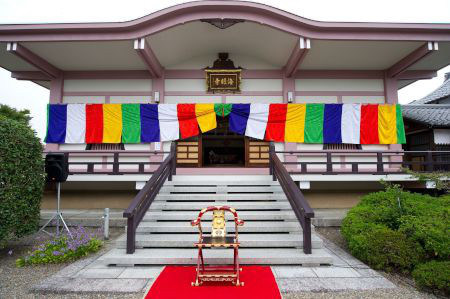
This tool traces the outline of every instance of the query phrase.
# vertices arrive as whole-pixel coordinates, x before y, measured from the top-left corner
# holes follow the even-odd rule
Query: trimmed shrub
[[[0,245],[10,239],[23,236],[32,233],[38,228],[40,213],[40,207],[45,179],[44,168],[44,162],[42,156],[42,146],[34,131],[23,122],[12,120],[2,116],[0,119]]]
[[[438,290],[450,295],[450,261],[432,261],[427,263],[419,265],[412,273],[412,275],[417,285],[421,288],[425,288]]]
[[[351,253],[374,268],[387,271],[397,271],[408,273],[420,264],[434,260],[447,261],[450,257],[450,236],[448,232],[450,227],[450,195],[445,195],[440,197],[436,197],[403,191],[399,186],[387,186],[385,191],[373,193],[364,196],[359,204],[350,210],[342,224],[341,231],[343,236],[346,240]],[[425,276],[420,270],[422,280],[430,279]],[[435,282],[427,284],[431,286]]]

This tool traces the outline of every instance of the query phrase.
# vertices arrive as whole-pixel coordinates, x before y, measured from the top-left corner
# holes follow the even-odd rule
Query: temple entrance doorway
[[[217,128],[208,132],[202,134],[202,153],[203,167],[244,167],[245,165],[246,150],[245,145],[245,136],[237,134],[229,130],[229,117],[217,117]]]
[[[177,167],[203,167],[207,168],[216,167],[268,167],[269,159],[269,143],[264,141],[254,139],[241,135],[239,135],[229,130],[229,116],[224,117],[217,117],[217,128],[194,137],[177,141]]]

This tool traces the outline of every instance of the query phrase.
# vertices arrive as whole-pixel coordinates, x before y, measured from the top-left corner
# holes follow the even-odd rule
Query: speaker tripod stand
[[[68,234],[72,239],[73,237],[62,215],[60,208],[60,187],[61,183],[59,181],[57,184],[57,209],[55,214],[40,228],[39,232],[44,232],[48,234],[49,235],[53,235],[45,230],[45,229],[55,218],[56,220],[56,235],[59,236],[60,232],[59,228],[60,226],[60,221],[62,222],[63,226],[61,230],[61,232],[65,229],[66,229]]]

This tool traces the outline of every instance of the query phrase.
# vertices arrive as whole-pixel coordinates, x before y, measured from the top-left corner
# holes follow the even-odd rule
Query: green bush
[[[80,226],[71,230],[72,238],[66,235],[62,235],[51,240],[45,242],[35,247],[33,251],[29,252],[27,256],[20,258],[16,260],[16,266],[21,267],[27,265],[55,263],[59,263],[76,260],[87,255],[98,251],[102,247],[103,243],[92,233],[87,232],[83,227]]]
[[[32,233],[38,228],[40,213],[40,206],[45,178],[44,169],[44,164],[42,156],[42,146],[34,131],[23,122],[17,121],[0,116],[0,245],[10,239],[23,236]]]
[[[419,244],[409,239],[402,233],[380,225],[368,225],[366,230],[362,233],[357,235],[348,242],[348,246],[353,255],[358,258],[365,261],[375,269],[389,271],[393,271],[408,272],[422,259],[423,251]]]
[[[424,288],[433,289],[441,291],[447,294],[450,294],[450,261],[433,261],[420,265],[411,273],[416,283],[419,287]]]
[[[403,191],[399,186],[388,186],[385,191],[372,193],[364,196],[358,205],[351,209],[343,221],[341,229],[342,235],[346,240],[350,251],[353,255],[377,269],[388,271],[399,271],[408,273],[420,264],[433,260],[448,261],[450,257],[450,236],[449,232],[450,224],[450,195],[436,197]]]

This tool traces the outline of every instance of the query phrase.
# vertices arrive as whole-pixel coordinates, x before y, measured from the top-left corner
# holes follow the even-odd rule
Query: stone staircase
[[[273,182],[270,176],[265,175],[251,176],[213,176],[187,176],[177,175],[172,182],[167,181],[141,222],[136,231],[136,253],[126,255],[126,234],[118,238],[116,247],[101,258],[110,265],[189,264],[196,264],[197,251],[192,244],[198,240],[198,229],[190,226],[190,221],[196,218],[202,208],[214,205],[227,205],[236,209],[240,218],[245,221],[245,225],[239,229],[239,238],[241,242],[240,256],[242,264],[292,264],[311,265],[332,264],[332,258],[324,248],[322,240],[317,236],[312,227],[312,254],[306,255],[303,251],[302,230],[278,182]],[[232,263],[232,251],[224,249],[205,250],[205,263]],[[227,231],[234,232],[234,223],[230,217],[227,223]],[[207,232],[209,223],[202,225]]]

